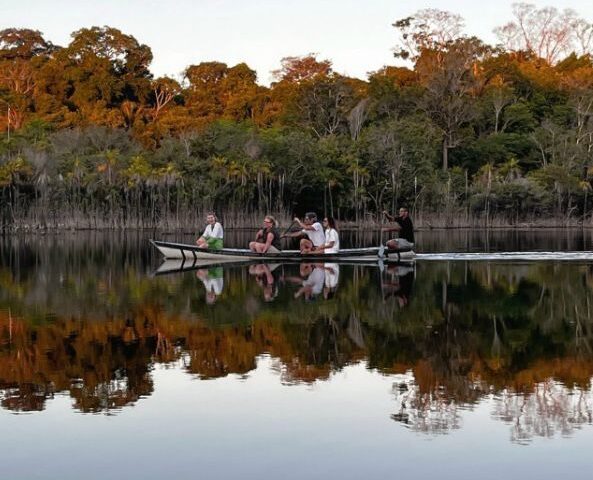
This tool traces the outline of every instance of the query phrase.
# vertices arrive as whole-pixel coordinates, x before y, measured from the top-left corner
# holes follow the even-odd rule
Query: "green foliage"
[[[463,212],[490,218],[495,214],[513,221],[538,215],[591,216],[589,198],[593,160],[593,65],[590,56],[573,54],[553,65],[529,52],[505,51],[461,34],[461,18],[428,10],[397,22],[406,53],[415,61],[413,68],[386,66],[369,75],[367,82],[334,73],[329,60],[317,60],[315,55],[284,58],[271,87],[258,85],[255,71],[243,63],[231,66],[216,61],[187,66],[182,83],[167,77],[153,79],[149,69],[151,49],[112,26],[84,28],[75,32],[66,47],[55,47],[36,31],[21,29],[0,30],[0,113],[0,166],[3,170],[0,213],[4,225],[29,221],[47,223],[49,207],[55,224],[75,218],[113,223],[146,225],[193,222],[195,211],[208,208],[295,213],[310,209],[358,220],[404,203],[413,206],[413,214],[436,213],[449,220]],[[16,158],[26,162],[31,171],[13,175]]]

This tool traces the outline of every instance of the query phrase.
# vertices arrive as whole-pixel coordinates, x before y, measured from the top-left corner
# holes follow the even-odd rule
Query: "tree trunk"
[[[448,143],[446,139],[443,142],[442,162],[442,167],[443,171],[447,171],[448,167]]]

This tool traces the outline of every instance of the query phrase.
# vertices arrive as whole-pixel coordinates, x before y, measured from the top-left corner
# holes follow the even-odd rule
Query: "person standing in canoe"
[[[295,217],[293,223],[297,223],[302,229],[301,231],[286,234],[283,236],[294,238],[306,236],[309,238],[303,238],[300,242],[300,250],[302,254],[308,254],[317,251],[323,251],[326,240],[322,225],[317,220],[316,213],[312,212],[305,213],[304,222],[301,222],[300,219]]]
[[[250,242],[249,249],[254,252],[261,253],[279,253],[281,250],[280,240],[281,236],[277,228],[277,223],[274,217],[270,215],[264,216],[263,224],[263,228],[258,231],[256,235],[255,241]]]
[[[208,212],[206,219],[207,224],[204,231],[200,237],[196,242],[196,245],[200,248],[218,250],[223,248],[223,229],[221,224],[217,220],[217,218],[214,212]]]
[[[409,210],[405,207],[401,207],[399,210],[399,216],[391,216],[387,211],[383,211],[383,215],[390,221],[396,224],[392,227],[387,227],[382,229],[382,231],[391,232],[398,232],[398,237],[391,239],[386,243],[387,248],[393,250],[406,249],[410,249],[414,247],[414,231],[412,222],[409,216]]]

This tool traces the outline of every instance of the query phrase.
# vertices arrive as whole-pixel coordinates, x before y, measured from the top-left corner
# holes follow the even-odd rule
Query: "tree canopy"
[[[511,21],[495,30],[502,43],[494,47],[464,33],[464,20],[454,13],[428,9],[394,22],[395,57],[408,59],[402,66],[380,66],[363,81],[335,71],[331,61],[312,54],[282,58],[270,87],[258,84],[256,72],[245,63],[234,65],[211,61],[188,65],[181,78],[154,77],[151,72],[152,50],[130,35],[109,26],[84,28],[73,33],[67,46],[52,45],[39,31],[12,28],[0,31],[0,175],[1,224],[5,227],[20,222],[46,225],[52,219],[89,218],[90,213],[115,225],[178,223],[190,221],[189,210],[216,208],[297,213],[309,207],[348,219],[368,218],[385,208],[407,203],[418,217],[449,223],[455,219],[518,221],[546,217],[590,219],[593,164],[593,26],[574,12],[517,4]],[[54,213],[39,202],[51,198]]]

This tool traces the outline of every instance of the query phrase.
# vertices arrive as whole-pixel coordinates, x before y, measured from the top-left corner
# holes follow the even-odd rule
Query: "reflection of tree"
[[[392,419],[403,424],[414,431],[431,434],[447,434],[450,430],[461,428],[461,419],[456,402],[444,390],[438,389],[427,392],[422,392],[411,375],[405,375],[392,386],[396,402],[396,413],[390,415]]]
[[[377,268],[343,266],[340,272],[340,286],[331,298],[308,303],[294,301],[291,289],[279,283],[274,302],[264,302],[260,288],[242,268],[224,269],[226,298],[206,308],[203,289],[194,274],[148,278],[136,255],[112,249],[111,244],[83,246],[77,255],[57,244],[53,250],[36,249],[33,241],[30,253],[0,251],[0,295],[0,389],[4,407],[22,410],[39,410],[54,392],[68,392],[82,411],[106,411],[133,403],[153,390],[150,372],[154,364],[182,360],[186,372],[204,379],[251,372],[261,355],[269,355],[277,362],[283,383],[322,381],[346,365],[360,361],[383,374],[413,373],[414,383],[398,396],[407,408],[395,412],[420,431],[446,431],[459,425],[459,410],[486,400],[490,392],[512,391],[531,396],[537,386],[551,378],[586,392],[593,372],[592,335],[593,277],[590,266],[549,264],[435,263],[418,265],[412,294],[403,309],[395,298],[381,291],[381,277]],[[279,266],[285,276],[295,273],[298,266]]]
[[[43,410],[47,398],[52,398],[54,393],[51,385],[40,385],[32,383],[16,384],[9,385],[0,383],[0,401],[3,408],[14,411],[21,411],[25,412],[34,411],[39,411]]]
[[[490,385],[483,381],[466,379],[467,389],[473,391],[474,402],[460,401],[454,393],[449,391],[447,385],[437,384],[428,389],[424,388],[418,383],[415,371],[397,377],[393,387],[396,406],[391,418],[418,432],[434,435],[446,433],[461,426],[461,416],[459,412],[471,408],[477,401],[491,401],[493,405],[492,418],[511,424],[511,441],[519,443],[527,443],[534,437],[552,437],[556,435],[568,436],[584,425],[593,422],[593,390],[590,383],[584,388],[577,386],[570,388],[552,378],[559,375],[558,370],[542,375],[547,380],[537,382],[535,372],[525,371],[519,373],[513,383],[522,389],[504,388],[493,392]],[[559,363],[553,361],[549,363],[541,362],[537,369],[546,369]],[[579,366],[574,364],[567,369],[574,371]]]
[[[494,397],[493,417],[511,425],[511,441],[524,444],[534,437],[552,437],[556,435],[568,436],[585,424],[591,424],[593,417],[593,394],[590,388],[586,390],[579,388],[568,388],[560,383],[552,380],[548,380],[537,384],[531,393],[518,393],[505,389]]]
[[[149,395],[153,389],[149,372],[152,356],[155,351],[155,338],[153,326],[143,318],[136,323],[129,319],[110,322],[98,325],[81,321],[57,319],[50,324],[41,326],[31,325],[19,318],[0,316],[0,390],[3,396],[2,403],[6,408],[18,410],[42,410],[46,399],[52,397],[54,392],[69,391],[71,396],[76,399],[76,407],[86,412],[104,411],[132,403],[142,396]]]
[[[128,378],[117,379],[99,383],[93,386],[88,386],[83,383],[73,382],[70,391],[71,395],[75,398],[75,407],[84,412],[106,412],[114,409],[118,409],[135,402],[142,396],[149,395],[152,391],[152,382],[149,376],[146,375],[140,385],[131,386]]]

